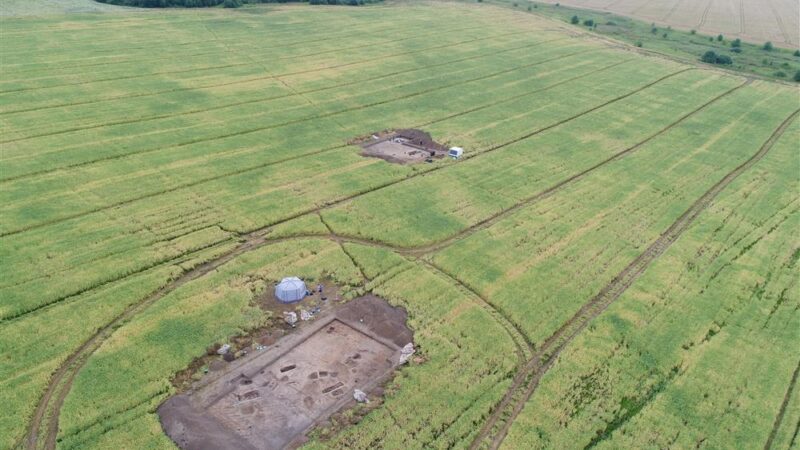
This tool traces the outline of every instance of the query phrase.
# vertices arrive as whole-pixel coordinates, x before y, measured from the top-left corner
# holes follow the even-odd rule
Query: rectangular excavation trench
[[[411,341],[411,333],[405,326],[405,312],[391,307],[383,300],[373,296],[353,300],[327,317],[321,318],[284,338],[267,350],[238,361],[222,374],[209,375],[190,391],[170,398],[158,410],[164,430],[180,448],[194,450],[219,449],[280,449],[297,445],[303,441],[305,433],[353,400],[354,388],[368,392],[389,377],[398,363],[402,345]]]

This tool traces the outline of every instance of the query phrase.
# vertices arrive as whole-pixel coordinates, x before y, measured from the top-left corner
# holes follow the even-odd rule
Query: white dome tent
[[[302,300],[305,297],[307,290],[305,283],[298,277],[288,277],[282,279],[280,283],[275,286],[275,296],[283,303],[290,303]]]

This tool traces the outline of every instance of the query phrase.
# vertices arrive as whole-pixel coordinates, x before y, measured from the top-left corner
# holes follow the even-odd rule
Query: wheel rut
[[[680,117],[676,120],[649,137],[574,175],[506,209],[501,211],[466,229],[440,242],[424,246],[408,249],[410,253],[424,254],[439,251],[482,230],[490,227],[496,223],[519,210],[550,197],[567,186],[585,177],[596,170],[602,167],[633,153],[649,142],[666,133],[687,119],[700,112],[712,104],[751,83],[753,80],[749,80],[713,98],[696,109]]]
[[[699,22],[697,26],[699,28],[704,27],[707,20],[708,16],[710,10],[713,5],[713,0],[708,0],[707,6],[706,7],[703,12]]]
[[[346,201],[409,179],[404,178],[298,214],[271,225],[240,236],[242,243],[219,256],[186,272],[131,306],[114,319],[101,328],[72,353],[53,373],[47,387],[36,408],[21,446],[29,450],[40,448],[55,449],[60,410],[75,378],[88,359],[114,331],[166,295],[185,284],[209,273],[240,255],[265,246],[296,240],[314,238],[329,239],[340,244],[344,242],[383,248],[417,259],[424,251],[398,247],[369,240],[338,235],[334,233],[324,233],[269,239],[266,235],[273,226],[310,213],[316,213]],[[531,374],[542,375],[535,368],[541,365],[543,352],[554,345],[546,346],[548,342],[555,342],[554,334],[537,353],[527,338],[511,320],[478,293],[431,263],[420,259],[425,265],[435,272],[452,280],[481,304],[500,325],[507,331],[515,345],[517,354],[522,356],[522,361],[529,357],[529,362],[515,377],[510,390],[490,417],[493,427],[502,411],[513,404],[515,413],[506,423],[510,425],[536,385]],[[623,95],[547,127],[487,150],[478,156],[522,140],[567,122],[642,91],[666,79],[692,69],[684,69],[665,76]],[[519,394],[522,386],[529,386],[523,398]],[[488,227],[484,221],[469,228]],[[483,440],[489,435],[482,430],[478,440]],[[581,178],[584,174],[579,177],[572,177],[571,182]],[[447,246],[439,244],[435,251]],[[727,95],[737,87],[716,98]],[[787,128],[790,119],[781,128]],[[616,156],[602,164],[615,160]],[[566,341],[556,349],[563,348]],[[556,354],[550,354],[551,361]],[[795,112],[792,119],[799,113]]]
[[[166,189],[162,191],[150,193],[102,206],[41,222],[20,228],[0,233],[0,237],[6,237],[107,210],[133,203],[137,201],[167,193],[174,192],[198,185],[249,172],[291,160],[347,147],[346,143],[330,147],[301,155],[290,156],[281,160],[268,162],[255,166],[216,175]],[[636,94],[665,80],[696,68],[685,68],[671,73],[634,90],[552,124],[506,142],[484,149],[472,157],[462,159],[466,160],[476,157],[480,157],[564,124],[578,118]],[[367,192],[385,188],[419,176],[423,176],[450,166],[442,165],[402,178],[391,180],[366,191],[358,193],[329,202],[327,208],[361,195]],[[421,95],[429,91],[413,93],[402,97],[338,111],[334,114],[361,109]],[[309,213],[312,213],[321,208],[313,208],[283,219],[273,225],[287,221]],[[294,121],[298,123],[312,119],[331,116],[332,112],[324,115]],[[251,133],[259,130],[249,130],[245,133],[234,133],[226,136],[229,137]],[[182,145],[196,144],[207,140],[196,140]]]
[[[497,449],[501,445],[511,426],[537,388],[542,377],[554,363],[561,352],[594,318],[598,316],[614,301],[621,296],[648,267],[654,261],[665,252],[713,201],[719,193],[740,175],[762,159],[800,113],[799,109],[784,120],[753,156],[730,172],[708,190],[699,198],[642,253],[627,266],[594,297],[582,306],[578,311],[541,345],[525,368],[526,373],[525,382],[512,387],[508,395],[515,396],[518,400],[512,404],[509,400],[505,406],[511,409],[498,408],[490,417],[472,444],[471,449],[484,448]],[[505,419],[502,426],[497,427],[500,417]],[[519,396],[518,391],[524,392]]]
[[[791,44],[791,36],[780,15],[774,5],[772,0],[767,0],[767,3],[778,25],[780,31],[783,38],[783,42],[787,44]]]
[[[797,381],[800,374],[800,360],[795,369],[779,410],[774,422],[772,429],[764,446],[764,450],[771,450],[775,437],[776,437],[782,423],[790,400],[796,387]]]

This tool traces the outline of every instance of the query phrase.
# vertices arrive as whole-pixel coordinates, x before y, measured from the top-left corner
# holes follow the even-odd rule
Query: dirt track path
[[[400,180],[393,180],[366,191],[355,194],[303,212],[242,236],[243,242],[230,251],[187,272],[128,308],[121,314],[101,328],[65,360],[52,375],[47,387],[35,410],[23,442],[24,447],[30,450],[40,448],[55,449],[57,436],[60,410],[76,376],[88,359],[115,330],[164,296],[188,282],[201,277],[242,254],[264,246],[294,240],[313,238],[321,238],[378,247],[416,258],[423,254],[442,249],[456,241],[452,239],[430,248],[402,248],[369,240],[333,234],[312,234],[268,240],[264,235],[274,226],[308,214],[317,214],[323,210],[364,195],[449,166],[441,166]],[[549,130],[636,94],[664,80],[693,69],[685,68],[666,75],[620,96],[566,118],[559,122],[490,148],[474,156],[478,157]],[[460,286],[476,295],[484,307],[494,311],[490,314],[508,332],[518,351],[527,356],[531,354],[532,346],[511,321],[481,296],[450,275],[445,274]],[[545,191],[549,193],[526,200],[526,205],[553,193],[565,185],[580,179],[588,173],[640,147],[644,142],[622,152],[607,160]],[[530,377],[535,356],[516,377],[511,389],[500,405],[509,405],[519,389]],[[660,131],[657,135],[666,131],[701,109],[733,91],[739,86],[719,96]],[[461,239],[482,227],[486,227],[493,223],[490,219],[474,225],[462,232]],[[494,222],[520,208],[515,207],[500,214],[494,218]],[[490,418],[493,427],[503,408],[498,408]]]
[[[200,265],[180,276],[127,309],[113,320],[102,327],[65,360],[51,377],[51,380],[33,415],[25,441],[25,448],[34,450],[40,447],[39,434],[45,433],[44,448],[54,449],[56,445],[59,412],[75,377],[90,355],[100,347],[116,328],[127,322],[168,293],[193,280],[203,276],[238,256],[261,246],[266,242],[262,235],[254,234],[232,250],[216,259]]]
[[[484,149],[474,155],[462,158],[462,162],[475,158],[479,158],[485,155],[572,121],[583,116],[636,94],[663,81],[692,69],[688,68],[673,72],[634,90],[589,109],[577,113],[560,121],[509,141]],[[309,214],[314,214],[378,190],[402,183],[414,178],[429,175],[450,165],[441,165],[403,178],[390,180],[366,190],[352,194],[286,217],[266,227],[243,233],[222,229],[236,236],[242,236],[243,234],[263,232],[270,228]],[[157,266],[169,264],[186,255],[180,255],[175,258],[164,260],[135,272],[110,279],[101,284],[80,292],[67,294],[52,301],[3,320],[15,320],[70,299],[89,291],[137,274]],[[123,206],[132,202],[204,183],[229,176],[231,173],[194,181],[188,185],[184,185],[157,193],[150,194],[134,199],[116,203],[108,207],[103,207],[96,210],[80,213],[76,217],[82,216],[114,207]],[[345,147],[345,145],[338,145],[297,156],[293,156],[235,172],[239,174],[256,170],[291,160],[315,155]],[[470,110],[472,112],[508,101],[508,99],[500,99]],[[606,69],[606,67],[572,79],[581,78]],[[555,84],[537,91],[548,89],[563,83],[559,82]],[[418,250],[424,253],[424,248]],[[23,231],[15,231],[14,234]]]
[[[709,205],[725,187],[764,157],[800,113],[799,109],[784,120],[752,157],[730,172],[707,191],[666,230],[641,254],[626,267],[594,297],[582,306],[574,316],[545,341],[525,368],[526,373],[525,382],[511,387],[507,396],[516,400],[513,404],[510,400],[496,410],[489,418],[471,446],[474,449],[486,446],[491,449],[499,448],[513,423],[536,389],[542,377],[553,364],[561,352],[594,318],[598,316],[629,287],[647,268],[654,261],[665,252]],[[500,418],[506,418],[498,430],[496,426]],[[519,395],[519,391],[524,391],[524,395]]]
[[[794,371],[789,385],[778,413],[775,419],[772,429],[764,446],[764,450],[771,450],[773,442],[782,423],[788,404],[791,399],[794,390],[800,373],[800,361],[798,361],[798,365]]]
[[[436,243],[408,249],[409,253],[432,253],[452,245],[456,242],[464,239],[479,231],[487,228],[515,212],[532,204],[548,198],[565,187],[585,177],[597,169],[622,158],[629,154],[634,152],[649,142],[667,132],[685,120],[701,111],[722,98],[750,84],[753,80],[748,80],[743,83],[711,99],[696,109],[680,117],[676,120],[647,138],[578,173],[567,178],[545,190],[525,199],[518,203],[489,217],[466,229],[446,239]]]

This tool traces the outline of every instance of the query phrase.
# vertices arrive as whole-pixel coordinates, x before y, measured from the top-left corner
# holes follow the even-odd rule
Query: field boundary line
[[[577,312],[543,343],[527,367],[531,376],[524,395],[515,406],[499,431],[490,439],[489,448],[495,450],[500,446],[515,420],[535,391],[542,377],[556,361],[562,350],[595,318],[626,291],[651,264],[666,251],[729,184],[764,157],[800,113],[797,109],[776,128],[755,154],[731,171],[704,193],[642,253],[630,263],[592,298],[581,307]],[[473,443],[472,449],[476,448],[489,437],[488,433],[480,435]]]
[[[201,180],[134,198],[124,200],[113,204],[100,207],[15,230],[0,233],[0,238],[14,235],[110,209],[167,193],[172,192],[230,176],[233,176],[273,165],[346,147],[347,143],[339,146],[330,147],[301,155],[297,155],[247,168],[224,174],[220,174]],[[666,75],[634,90],[571,116],[507,142],[487,148],[472,156],[463,158],[464,161],[485,155],[559,126],[621,100],[636,94],[664,80],[688,71],[698,69],[690,67]],[[322,209],[326,209],[370,192],[375,191],[421,176],[429,174],[450,166],[451,165],[441,165],[403,177],[387,181],[371,188],[336,199],[328,201],[322,206],[311,208],[275,221],[263,227],[259,227],[248,231],[250,232],[283,223],[296,218]]]
[[[71,293],[66,294],[41,304],[1,317],[0,318],[0,324],[5,324],[23,319],[30,315],[55,306],[64,302],[136,275],[142,274],[151,270],[170,265],[176,265],[182,263],[184,258],[189,257],[199,252],[210,249],[217,246],[235,242],[239,236],[235,233],[226,238],[175,256],[163,259],[147,264],[132,272],[123,274],[104,280],[100,280],[95,285],[80,289]],[[212,225],[201,229],[209,228],[217,225]]]
[[[780,14],[779,14],[774,5],[772,0],[766,0],[767,3],[777,23],[782,36],[784,40],[784,43],[788,44],[792,44],[790,35],[785,26]]]
[[[430,261],[423,259],[416,259],[436,275],[446,279],[455,284],[457,289],[471,297],[480,307],[488,312],[490,316],[503,327],[515,346],[519,362],[517,373],[520,373],[525,362],[535,349],[533,345],[522,330],[499,308],[493,304],[485,297],[476,290],[456,277]]]
[[[717,101],[750,84],[748,80],[712,98],[695,109],[683,115],[660,130],[631,146],[551,186],[497,213],[492,215],[472,226],[439,242],[408,249],[413,252],[428,253],[440,251],[473,234],[489,227],[515,212],[541,200],[545,199],[553,195],[568,185],[580,180],[595,170],[624,157],[636,151],[644,145],[666,133],[687,119],[700,112]]]
[[[699,22],[697,26],[697,28],[701,28],[705,26],[709,12],[713,4],[714,0],[707,0],[707,5],[702,14]]]
[[[533,33],[527,30],[513,32],[494,36],[490,36],[434,46],[416,50],[384,55],[380,57],[354,61],[298,71],[274,75],[257,77],[221,83],[200,86],[184,87],[126,95],[54,105],[50,105],[23,110],[3,111],[0,115],[22,112],[28,112],[70,106],[101,103],[112,101],[152,96],[180,92],[228,86],[247,83],[280,77],[286,77],[300,75],[362,64],[403,56],[422,53],[426,51],[458,46],[464,44],[506,36]]]
[[[88,124],[70,128],[0,141],[0,144],[16,142],[74,132],[126,124],[137,123],[203,113],[238,106],[266,102],[339,88],[378,80],[404,74],[411,73],[455,63],[475,60],[496,55],[539,46],[544,44],[570,38],[558,38],[490,52],[479,54],[417,68],[401,70],[353,81],[348,81],[327,86],[265,97],[238,101],[225,104],[173,113],[124,119],[105,123]],[[1,182],[47,172],[42,171],[34,173],[22,175],[13,178],[4,178]],[[124,155],[134,155],[147,152],[147,151],[127,153]],[[74,166],[61,166],[63,167],[48,170],[53,171]],[[282,81],[279,76],[273,79]]]
[[[586,77],[593,76],[606,70],[620,66],[632,61],[634,59],[626,59],[600,68],[596,70],[562,80],[553,84],[527,92],[498,100],[475,107],[437,119],[417,125],[419,127],[424,127],[469,114],[505,103],[515,101],[530,95],[545,91]]]
[[[154,77],[158,76],[187,73],[247,66],[262,66],[265,62],[281,60],[291,60],[302,59],[326,54],[397,43],[420,38],[445,35],[455,32],[473,29],[475,27],[461,27],[443,31],[438,31],[434,33],[424,33],[406,37],[381,41],[338,49],[329,50],[291,56],[276,57],[269,60],[255,60],[248,53],[247,58],[251,61],[221,65],[150,73],[97,79],[88,81],[23,88],[0,91],[0,95],[21,92],[26,92],[64,87],[87,85],[98,83]],[[220,53],[238,53],[238,51],[228,48],[223,48]],[[218,37],[212,41],[223,42]],[[11,82],[20,80],[5,80]]]
[[[424,172],[421,172],[397,179],[392,180],[377,186],[358,192],[352,194],[336,200],[328,202],[321,206],[315,207],[289,216],[253,230],[243,232],[226,230],[216,223],[217,226],[233,235],[231,238],[244,235],[248,233],[252,234],[266,231],[275,226],[312,213],[317,213],[353,199],[367,194],[405,181],[411,179],[431,173],[450,166],[438,166]],[[14,320],[43,308],[48,307],[68,299],[102,287],[106,285],[143,272],[159,265],[166,264],[179,258],[184,255],[169,260],[162,261],[157,264],[143,268],[116,278],[107,280],[102,283],[77,293],[70,294],[51,302],[45,305],[41,305],[33,310],[4,319],[3,320]],[[575,115],[570,118],[548,128],[552,128],[559,125],[575,119],[592,111],[632,95],[649,87],[664,79],[692,69],[690,68],[685,70],[673,73],[640,88],[634,92],[629,93],[610,101],[606,102],[602,105],[585,112]],[[386,248],[401,250],[400,248],[368,239],[348,238],[358,243]],[[504,146],[500,145],[481,152],[465,160],[487,154]],[[320,150],[315,153],[316,154],[334,150],[345,147],[345,145]],[[309,154],[305,154],[300,156],[294,156],[287,159],[289,160],[309,156]],[[164,192],[160,192],[148,196],[147,198],[163,194]],[[104,208],[97,211],[93,211],[82,215],[98,212],[109,208]],[[128,203],[143,199],[139,198],[125,203]],[[278,164],[281,162],[273,162],[266,165]],[[542,129],[533,134],[546,131]],[[407,251],[412,251],[415,249],[401,249]],[[219,244],[220,242],[212,244],[208,247]],[[73,217],[65,220],[70,220],[77,217]],[[516,143],[521,140],[515,140]],[[113,207],[122,205],[113,205]],[[304,235],[305,238],[310,235]],[[250,170],[257,170],[252,168]]]
[[[743,36],[746,32],[746,26],[744,8],[744,0],[739,0],[740,32]]]
[[[208,52],[191,55],[181,55],[185,56],[208,56],[226,53],[227,48],[222,48],[229,42],[239,47],[247,46],[249,50],[263,50],[275,48],[288,49],[299,47],[312,43],[334,39],[345,39],[356,38],[366,33],[381,31],[372,27],[366,27],[358,30],[349,29],[344,32],[331,33],[325,36],[303,41],[291,40],[286,40],[275,42],[268,46],[251,47],[249,43],[241,43],[237,37],[230,38],[216,39],[220,46],[213,49],[207,47],[207,42],[200,43],[196,40],[165,46],[171,48],[187,45],[204,44],[196,49],[196,51],[209,50]],[[174,59],[178,54],[153,58],[130,59],[118,61],[101,62],[83,65],[67,66],[61,66],[57,69],[67,69],[89,67],[100,65],[128,64],[162,60],[167,59]],[[42,71],[42,68],[15,71],[4,75],[14,75]],[[306,36],[314,30],[306,30],[302,32],[286,33],[287,35]],[[91,56],[80,60],[87,60],[109,57],[120,57],[115,54],[104,56]],[[153,51],[152,47],[129,47],[125,49],[136,49]],[[385,31],[391,33],[408,29],[401,27],[399,28]],[[476,27],[461,27],[450,31],[454,31],[474,28]],[[25,63],[21,65],[41,65],[49,63]],[[98,53],[109,53],[114,50],[96,51]],[[355,46],[341,49],[343,50],[359,48]],[[314,54],[296,55],[296,57],[310,56]],[[58,74],[42,78],[56,78]],[[285,57],[281,59],[293,59],[293,57]],[[134,53],[123,56],[136,56]],[[391,38],[384,42],[393,42]],[[74,75],[74,73],[68,73],[63,75]],[[16,92],[14,91],[2,91],[6,92]],[[140,76],[149,76],[145,74]]]
[[[355,30],[355,35],[353,29],[349,27],[345,33],[330,33],[321,38],[317,38],[301,41],[290,39],[276,42],[270,46],[279,46],[283,48],[291,48],[305,45],[311,43],[333,39],[342,39],[355,38],[361,36],[365,32],[374,32],[389,33],[406,29],[407,28],[399,28],[395,30],[381,30],[379,26],[373,30],[371,26]],[[154,49],[151,42],[141,42],[141,45],[136,47],[126,47],[126,50],[146,50],[150,51],[157,50],[161,48],[172,48],[178,46],[186,46],[200,43],[196,40],[192,40],[158,47]],[[272,37],[283,39],[295,36],[306,36],[315,32],[314,27],[309,27],[298,31],[293,29],[291,32],[281,32]],[[235,43],[240,41],[246,34],[232,36],[230,35],[221,41]],[[109,64],[115,64],[115,62],[101,63],[88,65],[60,66],[67,69]],[[105,48],[94,50],[98,53],[116,53],[118,48]],[[17,63],[11,65],[18,67],[33,65],[43,65],[49,63],[39,62],[32,63]],[[15,53],[6,53],[0,56],[2,57],[25,55],[28,52],[19,52]],[[116,55],[111,55],[107,56],[97,56],[78,59],[81,61],[105,57],[112,57]],[[173,58],[177,55],[173,55],[168,57],[148,58],[147,61]],[[42,69],[30,69],[11,72],[14,74],[23,73],[29,71],[37,71]],[[209,21],[206,18],[194,21],[200,24],[204,24]],[[59,60],[49,64],[56,64],[63,62],[76,61],[68,59],[66,60]],[[118,61],[117,63],[127,63],[136,62],[137,60]],[[486,20],[488,16],[475,17],[480,20]],[[435,25],[434,21],[428,21],[429,27]],[[131,54],[126,54],[125,57],[132,56],[136,56]],[[269,47],[258,47],[258,49],[264,49]],[[45,51],[50,51],[54,48],[50,48]],[[240,46],[249,44],[238,44]],[[8,33],[3,33],[3,35],[8,35]]]
[[[344,254],[345,254],[356,269],[357,269],[364,280],[364,285],[373,280],[367,276],[363,268],[356,260],[350,252],[346,249],[344,245],[344,241],[339,237],[335,237],[335,234],[328,223],[324,219],[321,214],[317,210],[317,215],[322,223],[328,231],[331,236],[334,236],[332,239],[339,247]]]
[[[789,402],[790,401],[798,379],[798,375],[800,374],[800,360],[798,363],[794,371],[787,390],[782,401],[779,411],[774,421],[773,426],[766,442],[763,448],[765,450],[771,450],[775,437],[776,437],[784,418]]]
[[[740,174],[760,160],[772,147],[800,111],[797,110],[781,124],[757,153],[731,172],[711,188],[641,255],[593,299],[587,304],[539,349],[529,365],[538,366],[545,355],[547,359],[543,370],[539,370],[530,382],[522,401],[517,403],[511,415],[500,432],[493,440],[493,448],[497,448],[504,438],[514,420],[534,391],[540,378],[565,346],[587,325],[589,320],[598,315],[632,283],[651,262],[667,249],[724,188]],[[30,422],[27,435],[24,439],[29,449],[36,449],[38,436],[44,419],[47,432],[45,447],[49,449],[55,448],[60,410],[75,377],[85,361],[116,329],[165,295],[190,281],[199,278],[242,254],[260,247],[286,241],[282,239],[266,241],[263,234],[252,233],[237,247],[188,271],[133,305],[100,329],[82,345],[54,372]],[[578,320],[582,312],[588,312],[590,307],[596,308],[567,336],[568,326]],[[528,378],[528,374],[521,370],[515,378]],[[484,433],[480,433],[472,445],[482,441]],[[501,312],[488,304],[491,310],[502,316]],[[503,409],[497,408],[492,416],[502,413]],[[604,305],[599,302],[607,297],[611,299]],[[55,395],[55,404],[50,403]],[[469,289],[465,284],[458,282],[462,286]],[[621,98],[634,95],[630,93]]]
[[[344,148],[351,145],[345,143],[302,154],[295,155],[276,160],[215,175],[147,194],[98,207],[88,210],[64,216],[25,227],[0,233],[0,237],[4,237],[35,229],[121,206],[140,200],[191,187],[223,178],[242,174],[251,171],[297,159],[320,154],[329,151]],[[420,96],[439,90],[448,89],[460,85],[474,82],[553,61],[548,60],[530,64],[459,82],[424,90],[394,98],[348,108],[340,110],[294,120],[255,129],[251,129],[211,138],[196,139],[166,148],[178,148],[199,143],[239,136],[281,127],[329,117],[339,114],[360,110]],[[576,115],[540,130],[544,131],[580,116]],[[438,166],[429,170],[412,175],[412,177],[437,170],[446,166]],[[481,154],[501,148],[503,144],[481,152]],[[612,100],[596,108],[612,103],[617,99]],[[108,159],[116,159],[125,155],[120,155]],[[565,55],[554,60],[574,55]],[[539,88],[538,92],[548,90]],[[395,181],[402,181],[406,177]],[[309,210],[303,214],[313,211]]]
[[[86,361],[115,330],[132,319],[161,298],[188,282],[204,276],[240,255],[267,244],[261,235],[252,234],[236,247],[219,256],[182,273],[163,286],[153,291],[141,300],[132,304],[120,314],[100,328],[70,355],[51,376],[46,389],[39,401],[29,424],[26,435],[23,439],[24,445],[28,450],[38,449],[39,433],[45,432],[45,449],[55,449],[60,409],[70,390],[73,380]],[[268,243],[275,244],[283,241],[276,240]]]
[[[664,16],[662,16],[661,21],[665,21],[664,22],[668,21],[671,16],[677,11],[678,7],[682,4],[684,0],[677,0]]]

